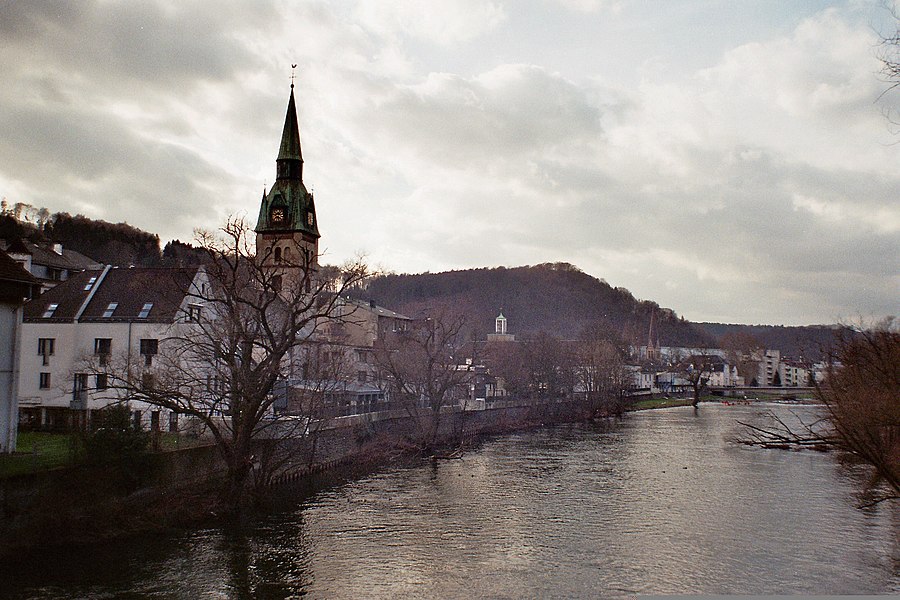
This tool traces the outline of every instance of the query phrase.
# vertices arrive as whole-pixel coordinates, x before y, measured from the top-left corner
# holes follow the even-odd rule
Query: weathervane
[[[291,69],[292,67],[291,82],[291,86],[292,90],[294,88],[295,72],[294,72],[297,66],[297,64],[292,64]]]

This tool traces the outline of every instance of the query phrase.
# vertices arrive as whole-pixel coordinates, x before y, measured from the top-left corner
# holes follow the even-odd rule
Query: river
[[[279,598],[307,596],[317,598],[559,598],[651,594],[847,594],[900,593],[900,507],[888,504],[859,510],[855,493],[863,472],[838,465],[830,454],[749,448],[732,443],[738,420],[758,421],[766,409],[811,420],[816,408],[765,404],[734,406],[703,404],[697,412],[688,407],[639,412],[607,424],[557,426],[491,438],[460,459],[390,467],[350,480],[334,482],[306,495],[285,487],[280,508],[240,533],[206,529],[141,538],[101,547],[30,558],[9,570],[0,595],[15,598]]]

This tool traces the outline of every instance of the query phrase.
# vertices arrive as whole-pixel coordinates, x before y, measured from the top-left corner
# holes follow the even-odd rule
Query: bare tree
[[[191,306],[162,340],[153,370],[106,367],[109,388],[125,401],[138,400],[198,420],[212,436],[228,471],[221,495],[223,511],[238,513],[245,503],[248,478],[259,464],[258,441],[284,434],[284,423],[271,418],[277,397],[275,383],[295,376],[300,348],[316,339],[318,327],[333,317],[342,289],[367,276],[361,259],[344,266],[340,279],[319,276],[314,257],[297,249],[297,263],[281,262],[278,271],[266,266],[267,257],[256,257],[249,227],[241,219],[230,219],[219,234],[199,232],[197,240],[209,259],[203,269],[209,284],[194,285],[189,291]],[[293,269],[292,286],[281,285],[284,269]]]
[[[748,333],[740,332],[724,334],[720,341],[721,348],[725,351],[727,363],[737,367],[739,375],[744,379],[745,385],[751,385],[758,375],[759,363],[753,356],[764,351],[763,346],[755,337]]]
[[[680,363],[679,367],[679,375],[687,381],[691,387],[693,400],[691,405],[696,408],[699,404],[702,391],[705,389],[711,377],[713,368],[713,358],[707,355],[692,355]]]
[[[894,318],[889,318],[878,326],[841,339],[835,360],[830,362],[825,381],[817,389],[817,397],[825,404],[836,445],[845,452],[872,466],[874,475],[869,487],[873,491],[879,482],[884,482],[893,490],[892,497],[900,497],[900,327]]]
[[[894,26],[893,30],[881,36],[881,43],[878,57],[882,64],[881,75],[889,85],[879,96],[883,97],[896,89],[900,86],[900,16],[895,8],[890,8]],[[886,116],[894,125],[898,124],[891,109],[886,107],[885,112]]]
[[[420,445],[425,452],[433,452],[438,444],[443,414],[453,406],[459,409],[468,396],[468,389],[473,373],[465,362],[465,358],[473,358],[472,341],[465,338],[466,321],[464,317],[443,313],[420,321],[405,331],[387,332],[377,341],[375,358],[381,372],[381,377],[387,384],[392,404],[400,406],[419,421]]]
[[[816,395],[825,407],[824,419],[811,424],[790,425],[779,419],[766,426],[752,426],[742,422],[749,432],[739,441],[748,444],[770,447],[799,448],[806,447],[839,449],[846,456],[872,467],[872,477],[863,490],[869,504],[900,498],[900,331],[895,318],[891,317],[874,327],[842,334],[829,363],[824,382],[817,386]]]
[[[620,414],[624,409],[624,395],[627,388],[625,364],[622,351],[600,331],[586,330],[578,342],[575,372],[585,397],[591,417],[601,414]]]

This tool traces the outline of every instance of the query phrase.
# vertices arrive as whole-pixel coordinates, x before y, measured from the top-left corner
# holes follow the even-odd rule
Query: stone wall
[[[225,469],[223,460],[214,445],[153,454],[152,474],[136,489],[123,485],[120,477],[110,477],[110,468],[81,466],[0,479],[0,555],[13,552],[18,548],[37,547],[62,540],[80,541],[169,525],[179,512],[198,514],[197,504],[201,504]],[[297,480],[342,464],[382,462],[393,454],[417,447],[423,426],[430,417],[427,412],[417,416],[401,410],[329,419],[309,436],[296,439],[283,448],[287,458],[268,481],[273,484]],[[580,420],[585,415],[578,405],[568,402],[542,403],[509,403],[505,406],[475,411],[444,410],[438,436],[450,445],[470,441],[481,434],[498,433],[548,424]],[[265,454],[264,442],[260,442],[256,461],[261,461]]]

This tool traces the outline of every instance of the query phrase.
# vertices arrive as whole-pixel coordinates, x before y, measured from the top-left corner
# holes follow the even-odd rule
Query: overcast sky
[[[255,219],[264,185],[272,183],[293,63],[298,63],[296,88],[307,183],[315,192],[324,263],[338,263],[361,252],[385,271],[416,272],[564,261],[694,320],[781,324],[826,323],[898,313],[900,279],[900,135],[883,113],[900,108],[900,91],[878,98],[888,86],[878,75],[879,35],[894,26],[879,0],[659,0],[368,0],[350,1],[158,2],[0,0],[0,197],[133,226],[190,242],[195,227],[216,228],[231,213]]]

